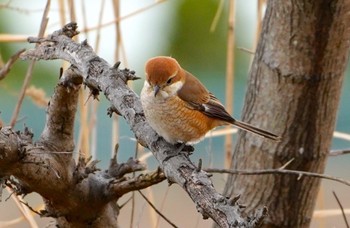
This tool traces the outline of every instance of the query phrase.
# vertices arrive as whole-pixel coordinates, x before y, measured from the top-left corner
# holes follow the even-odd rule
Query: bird
[[[192,145],[202,140],[207,132],[216,127],[230,124],[244,130],[272,140],[279,141],[280,137],[270,132],[253,126],[247,123],[236,120],[228,113],[223,105],[196,77],[181,67],[177,60],[171,57],[165,56],[158,56],[149,59],[145,65],[145,74],[146,78],[140,96],[142,107],[147,121],[152,128],[169,143],[174,144],[180,143]]]

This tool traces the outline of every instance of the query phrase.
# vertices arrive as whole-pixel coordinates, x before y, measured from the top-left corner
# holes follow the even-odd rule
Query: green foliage
[[[227,17],[227,6],[223,11],[215,31],[210,33],[210,27],[213,21],[218,5],[219,1],[205,0],[200,1],[194,0],[186,0],[181,2],[177,10],[177,17],[173,33],[169,54],[174,57],[181,60],[181,64],[186,68],[191,69],[196,71],[196,68],[201,71],[216,71],[219,69],[225,69],[226,61],[225,62],[226,52]]]

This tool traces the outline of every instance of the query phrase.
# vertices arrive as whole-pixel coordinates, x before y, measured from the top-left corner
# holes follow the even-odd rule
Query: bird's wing
[[[178,92],[178,97],[185,101],[188,106],[188,108],[192,109],[197,110],[210,117],[222,120],[226,122],[232,123],[234,120],[217,98],[205,88],[205,87],[198,79],[188,72],[185,72],[186,80],[182,88]]]

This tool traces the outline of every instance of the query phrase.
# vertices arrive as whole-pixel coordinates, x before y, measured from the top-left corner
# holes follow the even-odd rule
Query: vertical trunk
[[[278,168],[294,157],[294,161],[287,167],[291,169],[322,173],[325,166],[334,128],[344,73],[348,59],[350,32],[350,1],[342,0],[269,0],[260,39],[250,74],[249,83],[242,120],[273,132],[282,136],[283,140],[277,143],[242,132],[234,153],[232,163],[232,169],[255,169]],[[242,194],[241,200],[248,206],[247,211],[266,205],[269,210],[269,216],[265,222],[265,227],[309,227],[320,182],[318,179],[304,177],[299,180],[296,176],[280,175],[261,175],[259,176],[233,176],[229,178],[225,189],[226,195]]]

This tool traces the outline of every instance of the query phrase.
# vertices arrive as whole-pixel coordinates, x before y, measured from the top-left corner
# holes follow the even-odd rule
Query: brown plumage
[[[157,133],[162,136],[169,142],[174,143],[179,142],[194,143],[202,139],[207,132],[218,126],[232,124],[242,129],[273,140],[280,140],[279,136],[246,123],[235,120],[225,109],[218,99],[211,93],[204,86],[195,76],[181,68],[177,61],[170,57],[160,57],[151,58],[146,64],[146,81],[141,93],[141,100],[147,120]]]

